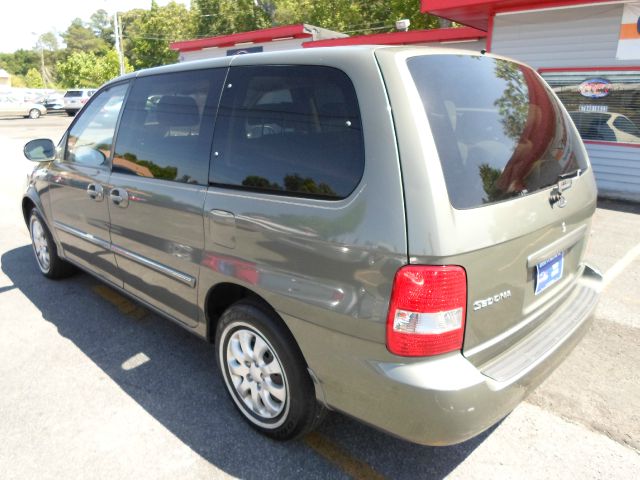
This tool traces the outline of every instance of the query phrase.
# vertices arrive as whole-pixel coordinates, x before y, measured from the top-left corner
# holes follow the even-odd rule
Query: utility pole
[[[119,65],[120,75],[123,75],[125,73],[124,62],[124,58],[122,49],[121,36],[120,26],[118,20],[118,12],[116,11],[114,15],[114,24],[115,44],[115,48],[117,52],[119,61]]]
[[[43,82],[44,88],[47,88],[47,84],[45,71],[44,54],[44,48],[43,43],[41,37],[39,40],[40,47],[41,65],[41,75]]]
[[[37,39],[36,46],[40,48],[40,53],[41,67],[40,72],[44,87],[45,88],[47,87],[46,72],[44,60],[44,46],[42,40],[42,35],[39,35],[35,32],[31,32],[31,35],[34,35]]]

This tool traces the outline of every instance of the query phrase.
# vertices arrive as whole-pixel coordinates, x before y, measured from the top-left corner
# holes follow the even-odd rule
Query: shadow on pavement
[[[233,476],[249,479],[326,478],[348,478],[344,472],[330,464],[302,441],[282,443],[272,441],[253,431],[242,419],[228,398],[216,369],[213,347],[169,321],[152,314],[138,320],[123,314],[91,289],[100,282],[84,273],[63,281],[51,281],[42,277],[35,264],[31,247],[27,245],[7,252],[1,256],[2,270],[21,291],[41,312],[44,319],[56,326],[60,334],[71,341],[125,391],[134,400],[182,441],[209,462]],[[331,413],[318,431],[354,457],[367,463],[384,476],[397,479],[444,478],[486,439],[490,431],[462,444],[451,447],[423,447],[399,440],[337,413]],[[129,371],[122,368],[124,362],[141,351],[151,360]]]

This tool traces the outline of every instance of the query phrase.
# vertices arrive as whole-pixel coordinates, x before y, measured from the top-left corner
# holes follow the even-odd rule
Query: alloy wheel
[[[51,259],[48,242],[44,228],[41,223],[37,218],[32,218],[31,223],[31,235],[34,252],[40,269],[45,273],[49,271]]]
[[[273,420],[281,414],[287,405],[288,391],[285,374],[279,359],[271,346],[258,332],[247,328],[239,328],[232,333],[227,343],[225,367],[238,400],[243,403],[246,409],[261,420]]]

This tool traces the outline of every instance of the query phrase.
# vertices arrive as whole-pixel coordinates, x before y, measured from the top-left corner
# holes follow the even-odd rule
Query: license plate
[[[562,278],[564,260],[563,253],[561,252],[554,256],[540,263],[536,267],[536,282],[535,295],[537,295],[558,281]]]

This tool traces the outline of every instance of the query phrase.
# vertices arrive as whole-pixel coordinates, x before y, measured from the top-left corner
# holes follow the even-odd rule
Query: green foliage
[[[284,177],[284,189],[280,184],[271,182],[266,178],[259,176],[247,176],[242,183],[243,186],[272,190],[284,190],[292,192],[297,192],[321,195],[326,196],[336,196],[336,194],[327,183],[322,183],[316,184],[315,180],[309,177],[304,178],[297,174],[289,174]]]
[[[479,166],[479,172],[480,176],[486,196],[482,199],[486,203],[494,202],[502,198],[504,193],[498,186],[498,181],[501,175],[501,171],[490,166],[489,164],[484,163]]]
[[[23,76],[12,75],[11,78],[11,83],[12,87],[17,88],[26,88],[27,86],[25,79]]]
[[[273,2],[247,0],[192,0],[192,9],[194,16],[195,35],[199,37],[220,35],[260,29],[271,26],[271,17],[270,12],[273,8]]]
[[[439,18],[421,13],[419,0],[370,0],[368,1],[360,0],[363,21],[378,22],[384,25],[391,25],[393,31],[396,20],[407,19],[411,20],[410,30],[438,28],[438,19]]]
[[[361,6],[359,1],[343,0],[328,0],[321,2],[310,0],[276,0],[276,9],[274,19],[277,24],[309,23],[314,25],[339,31],[343,31],[348,30],[362,23]]]
[[[53,52],[59,49],[58,41],[56,35],[52,32],[43,33],[39,38],[38,42],[38,46],[42,46],[43,49]]]
[[[309,177],[304,178],[297,174],[290,174],[285,176],[284,180],[285,186],[285,190],[293,192],[298,192],[323,195],[328,196],[336,196],[336,194],[327,183],[322,183],[316,184],[315,180]]]
[[[279,24],[308,23],[333,30],[358,34],[389,31],[395,31],[395,21],[406,18],[411,20],[410,30],[438,27],[437,18],[421,14],[419,0],[328,0],[320,2],[312,0],[275,0],[275,10],[274,21]]]
[[[148,168],[154,178],[157,178],[171,180],[175,180],[177,176],[177,167],[169,166],[161,167],[151,161],[141,160],[135,159],[135,163],[143,167]]]
[[[276,183],[271,183],[267,178],[259,176],[254,175],[250,175],[245,178],[242,182],[242,186],[273,190],[282,190],[282,186]]]
[[[117,52],[112,49],[105,54],[97,55],[92,52],[75,52],[70,55],[68,59],[63,62],[58,63],[57,68],[59,85],[65,88],[86,88],[97,87],[119,75],[119,65]],[[125,67],[126,71],[132,71],[131,67],[125,59]]]
[[[66,50],[68,54],[72,54],[76,52],[89,53],[102,53],[108,51],[110,46],[106,41],[101,38],[96,36],[93,30],[85,25],[81,19],[75,18],[66,31],[60,35],[66,43]]]
[[[31,68],[27,73],[25,77],[26,88],[44,88],[44,82],[40,73],[37,69]]]
[[[31,68],[39,68],[40,62],[40,56],[38,52],[21,49],[11,54],[4,53],[0,54],[0,67],[4,69],[11,74],[16,75],[25,76]]]
[[[119,13],[123,39],[123,51],[129,62],[136,70],[178,61],[178,53],[168,47],[174,41],[228,34],[265,28],[276,25],[306,23],[355,35],[361,34],[394,31],[394,22],[405,17],[411,20],[411,29],[438,28],[438,18],[420,13],[420,0],[192,0],[190,8],[180,3],[171,2],[162,8],[152,0],[150,10],[135,9]],[[112,16],[101,8],[93,14],[87,23],[77,17],[61,35],[66,47],[60,49],[56,35],[50,32],[41,35],[35,50],[19,50],[11,54],[0,54],[0,66],[12,74],[25,78],[30,69],[41,70],[40,49],[44,58],[46,84],[58,83],[63,87],[97,86],[118,73],[117,61],[113,62],[115,54],[112,50],[115,40]],[[37,81],[33,74],[28,82]]]
[[[169,41],[192,38],[193,32],[193,25],[192,16],[184,5],[172,2],[163,7],[158,6],[154,0],[150,10],[138,10],[130,11],[122,17],[123,29],[123,34],[126,40],[124,46],[125,51],[135,69],[145,68],[177,62],[179,53],[169,48]]]
[[[113,20],[104,9],[98,9],[90,18],[89,27],[95,36],[103,40],[107,45],[113,46],[115,41],[113,24]]]
[[[498,108],[505,135],[518,142],[526,124],[529,112],[529,95],[526,82],[522,72],[518,65],[514,63],[503,61],[496,61],[495,72],[497,77],[505,80],[505,86],[502,96],[494,102]]]

